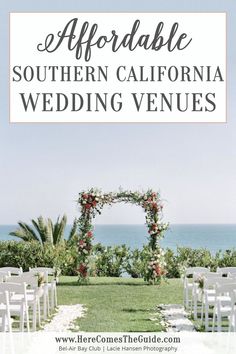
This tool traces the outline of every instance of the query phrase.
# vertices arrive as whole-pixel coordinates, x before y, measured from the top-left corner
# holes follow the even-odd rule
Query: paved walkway
[[[159,308],[168,326],[167,331],[168,332],[194,332],[195,330],[193,323],[187,318],[187,313],[182,305],[176,304],[170,304],[168,305],[160,305]]]
[[[76,319],[80,317],[84,317],[86,309],[80,304],[78,304],[74,305],[58,306],[58,311],[53,318],[52,321],[44,326],[43,331],[53,331],[60,332],[67,331],[72,328],[78,330],[73,323]]]

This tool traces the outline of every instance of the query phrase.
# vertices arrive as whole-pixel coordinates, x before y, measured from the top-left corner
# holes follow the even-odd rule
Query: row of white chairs
[[[222,319],[227,317],[228,321],[229,331],[236,331],[236,306],[235,308],[236,300],[236,267],[230,267],[218,268],[216,272],[211,272],[208,268],[200,267],[193,267],[186,270],[184,278],[184,306],[192,311],[195,321],[198,317],[198,311],[200,305],[201,321],[204,320],[205,330],[210,331],[209,322],[209,316],[210,308],[213,308],[213,312],[212,331],[214,331],[216,326],[218,331],[222,331]]]
[[[5,267],[0,269],[0,331],[12,331],[11,321],[12,323],[12,317],[16,316],[20,318],[20,331],[24,331],[25,325],[28,332],[30,330],[29,317],[29,310],[32,310],[32,330],[35,331],[37,327],[37,321],[39,326],[41,325],[41,305],[43,305],[43,316],[45,321],[51,313],[52,313],[57,305],[57,299],[56,282],[54,279],[50,282],[49,276],[54,274],[54,268],[49,268],[41,267],[30,269],[29,272],[23,272],[21,268]],[[39,273],[44,279],[43,283],[39,288],[38,279]]]
[[[185,270],[185,272],[183,277],[184,287],[184,305],[187,310],[192,304],[192,292],[194,281],[193,282],[193,277],[194,273],[198,273],[199,274],[209,272],[211,270],[205,267],[190,267]],[[236,267],[225,267],[221,268],[217,267],[216,273],[221,275],[222,276],[227,276],[230,274],[236,274]]]

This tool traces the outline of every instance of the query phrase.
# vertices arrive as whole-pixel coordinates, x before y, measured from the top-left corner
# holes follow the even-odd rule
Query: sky
[[[124,189],[139,190],[150,188],[160,191],[164,204],[164,219],[172,223],[236,223],[236,118],[234,114],[236,106],[235,67],[236,57],[235,46],[236,20],[236,5],[235,0],[220,1],[216,0],[157,1],[153,0],[146,2],[137,0],[128,2],[124,0],[114,3],[110,1],[44,1],[36,2],[21,0],[0,1],[0,43],[1,47],[0,66],[0,196],[1,200],[0,215],[0,224],[15,224],[18,220],[28,221],[41,215],[54,219],[59,215],[66,213],[70,221],[80,213],[75,200],[81,190],[95,186],[107,192],[117,190],[121,185]],[[166,12],[171,11],[185,12],[204,11],[208,12],[227,11],[228,21],[228,124],[88,124],[8,124],[8,15],[9,11],[94,11]],[[103,214],[96,219],[96,223],[144,223],[144,214],[138,207],[119,204],[105,209]]]

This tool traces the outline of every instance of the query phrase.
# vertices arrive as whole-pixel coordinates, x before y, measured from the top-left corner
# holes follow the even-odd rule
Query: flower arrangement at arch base
[[[78,248],[78,266],[77,271],[79,276],[78,281],[81,283],[87,283],[90,269],[89,267],[90,259],[92,252],[93,230],[93,220],[102,210],[105,205],[111,205],[115,203],[122,202],[137,205],[142,207],[145,213],[147,227],[149,235],[148,250],[145,259],[145,263],[146,265],[143,274],[144,280],[151,284],[158,284],[165,275],[165,268],[164,255],[163,251],[160,247],[159,242],[163,236],[168,227],[168,224],[162,222],[162,211],[163,207],[159,193],[149,190],[145,192],[133,191],[125,191],[121,189],[117,192],[104,193],[100,190],[92,188],[90,190],[81,192],[77,201],[80,208],[81,214],[78,220],[79,233]]]
[[[165,270],[166,265],[164,257],[164,251],[159,247],[156,251],[149,250],[146,260],[146,266],[143,272],[143,276],[144,280],[148,282],[150,284],[160,284],[161,282],[165,277],[166,273],[166,268]]]

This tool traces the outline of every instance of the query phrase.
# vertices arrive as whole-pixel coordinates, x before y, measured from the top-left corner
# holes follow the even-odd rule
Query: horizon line
[[[224,222],[220,223],[212,223],[214,222],[209,223],[205,222],[201,223],[202,222],[197,223],[191,222],[185,222],[175,223],[177,222],[171,223],[169,222],[170,225],[236,225],[236,221],[235,223],[228,223]],[[126,225],[128,226],[141,225],[145,226],[147,224],[143,223],[94,223],[93,225],[105,226],[116,225]],[[3,223],[5,224],[0,224],[0,226],[16,226],[19,224],[17,223]],[[69,226],[73,224],[74,223],[67,223],[67,226]],[[29,224],[31,224],[30,221]]]

